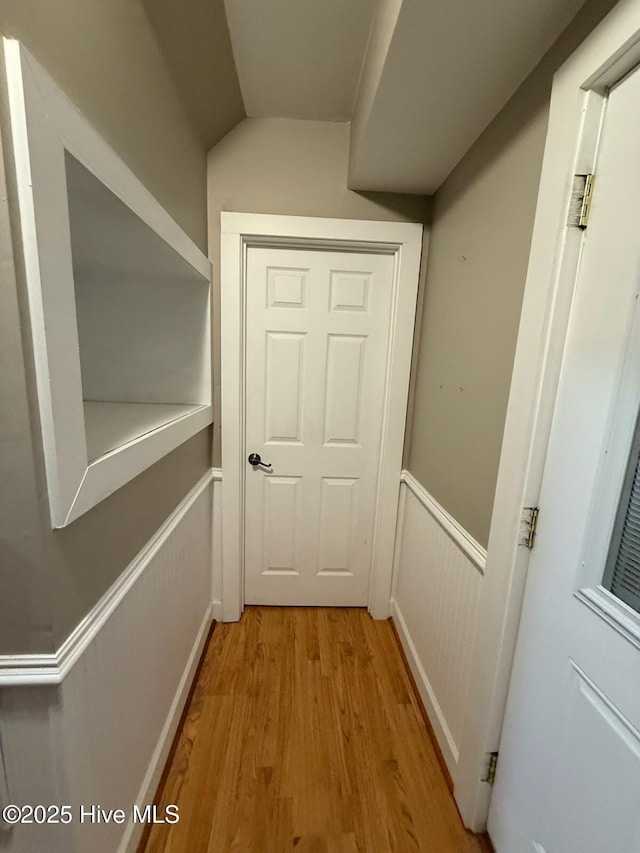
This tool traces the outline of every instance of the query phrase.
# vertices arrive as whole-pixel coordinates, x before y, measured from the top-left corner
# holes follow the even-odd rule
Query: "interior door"
[[[583,256],[572,307],[541,492],[538,533],[531,560],[488,826],[498,853],[638,853],[640,849],[640,617],[634,599],[612,583],[610,567],[621,560],[629,562],[629,585],[636,585],[640,602],[640,572],[633,506],[628,512],[631,481],[637,468],[637,424],[640,399],[640,325],[637,306],[640,283],[640,73],[637,69],[611,91],[606,109],[597,164],[592,213],[584,239]]]
[[[365,606],[368,602],[372,543],[387,369],[394,257],[388,254],[257,247],[248,249],[246,323],[246,453],[259,455],[261,464],[246,462],[245,495],[245,602],[251,604]]]

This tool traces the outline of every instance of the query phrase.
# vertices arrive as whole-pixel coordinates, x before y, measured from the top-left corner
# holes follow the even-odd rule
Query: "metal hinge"
[[[568,219],[568,225],[584,228],[588,225],[590,211],[593,194],[594,178],[593,174],[574,175]]]
[[[493,785],[495,780],[498,758],[498,752],[485,753],[485,770],[481,781],[487,782],[488,784]]]
[[[539,514],[539,507],[524,507],[521,519],[521,535],[518,543],[525,546],[530,550],[533,548],[537,529],[537,525]]]

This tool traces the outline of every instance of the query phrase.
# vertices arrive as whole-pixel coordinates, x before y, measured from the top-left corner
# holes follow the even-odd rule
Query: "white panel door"
[[[246,464],[245,601],[250,604],[365,606],[368,602],[372,541],[387,367],[394,257],[385,254],[257,247],[248,249],[247,265],[246,394],[246,454],[257,453],[268,466]]]
[[[488,828],[499,853],[640,853],[640,615],[606,589],[605,569],[611,553],[617,553],[616,521],[631,451],[640,401],[640,321],[638,299],[640,284],[640,71],[635,71],[610,92],[596,170],[595,193],[571,315],[541,491],[539,529],[531,560]]]

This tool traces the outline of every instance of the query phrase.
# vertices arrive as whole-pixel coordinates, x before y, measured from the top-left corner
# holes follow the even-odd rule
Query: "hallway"
[[[465,832],[427,732],[389,622],[374,622],[364,609],[324,609],[248,607],[239,623],[217,624],[209,640],[174,753],[170,759],[158,796],[159,812],[172,803],[180,808],[180,821],[173,825],[155,825],[139,849],[145,853],[268,853],[357,853],[410,853],[480,853],[488,842]]]

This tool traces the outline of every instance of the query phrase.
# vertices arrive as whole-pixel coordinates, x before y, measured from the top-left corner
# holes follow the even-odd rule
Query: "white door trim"
[[[498,750],[530,552],[519,545],[521,506],[537,506],[572,298],[585,232],[566,226],[573,175],[593,172],[602,115],[602,100],[609,87],[640,62],[640,0],[622,0],[556,73],[552,91],[549,123],[536,214],[488,547],[485,577],[480,600],[471,681],[456,799],[466,825],[477,832],[485,827],[491,793],[488,783],[480,781],[487,753]],[[544,524],[544,506],[540,514]]]
[[[385,398],[374,531],[369,611],[375,619],[390,616],[390,596],[398,503],[418,281],[422,244],[422,225],[410,223],[364,221],[223,212],[221,218],[221,383],[223,558],[222,612],[224,621],[238,621],[243,610],[244,588],[244,486],[246,449],[244,436],[245,340],[245,277],[247,249],[254,246],[277,246],[384,252],[395,256],[390,336],[385,387]]]

